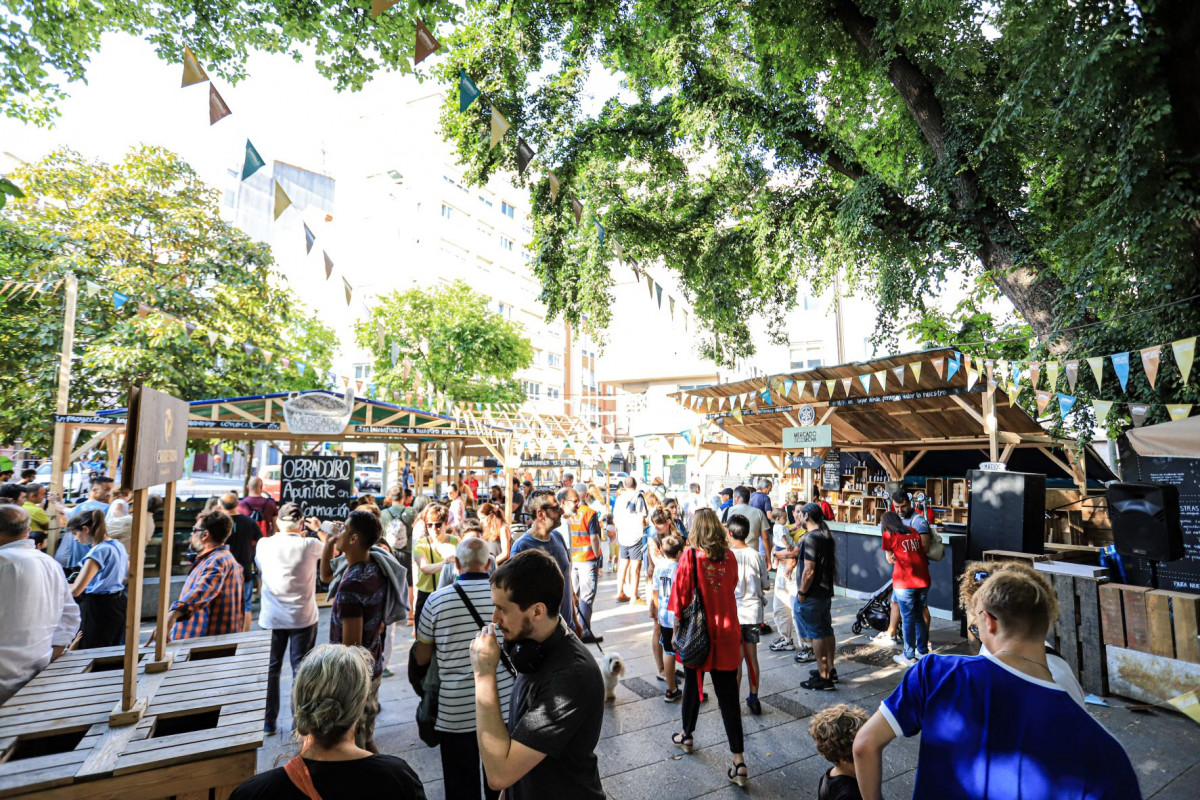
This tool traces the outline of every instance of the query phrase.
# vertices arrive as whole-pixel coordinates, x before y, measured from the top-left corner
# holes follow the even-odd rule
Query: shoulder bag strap
[[[481,629],[484,627],[484,622],[459,582],[455,580],[454,587],[456,591],[462,599],[477,626]],[[515,677],[516,672],[503,648],[500,648],[500,659],[506,670]]]
[[[284,768],[287,775],[294,785],[310,800],[323,800],[313,784],[310,774],[302,757],[298,755],[287,762]]]
[[[696,554],[697,547],[691,549],[691,558],[693,569],[694,595],[695,600],[699,603],[703,610],[703,599],[700,587],[700,574],[698,568],[698,558]]]

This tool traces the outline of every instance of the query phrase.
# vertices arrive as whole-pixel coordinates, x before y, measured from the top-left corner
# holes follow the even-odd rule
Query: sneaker
[[[810,648],[803,648],[798,651],[794,657],[794,661],[797,663],[810,663],[815,661],[816,657],[814,651]]]
[[[755,696],[748,696],[746,699],[746,703],[752,714],[757,715],[761,715],[762,711],[762,707],[759,699]]]
[[[871,644],[882,647],[892,647],[896,646],[896,639],[886,631],[882,631],[870,639]]]
[[[836,668],[832,668],[830,671],[829,681],[830,680],[835,683],[839,683],[839,677]],[[819,677],[820,675],[819,670],[810,670],[810,677]]]
[[[673,691],[669,691],[665,692],[663,698],[665,702],[670,703],[678,701],[682,696],[682,690],[677,688]]]
[[[580,637],[580,641],[585,644],[596,644],[604,642],[604,637],[591,634]]]
[[[630,597],[623,595],[625,594],[620,594],[615,598],[615,602],[620,603],[630,602]]]
[[[277,732],[276,728],[272,727],[264,726],[263,731],[265,737],[276,736]]]
[[[382,678],[389,678],[394,676],[394,674],[389,668],[385,668],[382,673]]]
[[[795,645],[786,637],[781,636],[768,646],[770,650],[776,652],[791,651],[795,650]]]
[[[834,690],[836,687],[833,681],[825,678],[817,676],[805,681],[800,684],[801,687],[808,690],[825,691]]]
[[[907,668],[916,664],[919,659],[906,657],[903,653],[899,653],[893,656],[893,661],[900,666]]]

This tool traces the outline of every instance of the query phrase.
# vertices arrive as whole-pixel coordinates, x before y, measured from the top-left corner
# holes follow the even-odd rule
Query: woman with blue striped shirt
[[[107,535],[104,512],[97,508],[71,517],[67,526],[79,542],[90,546],[81,564],[80,572],[70,590],[79,603],[82,617],[80,648],[104,647],[123,644],[127,601],[125,587],[129,563],[128,555],[121,543]]]

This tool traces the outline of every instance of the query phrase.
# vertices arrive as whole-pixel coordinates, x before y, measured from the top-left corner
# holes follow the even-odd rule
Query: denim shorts
[[[633,561],[642,561],[644,552],[644,542],[639,540],[636,544],[627,546],[621,544],[619,554],[620,558]]]
[[[254,575],[247,577],[244,581],[244,613],[251,613],[253,597],[255,586],[258,576]]]
[[[801,602],[798,597],[794,605],[795,623],[799,637],[810,639],[818,639],[834,635],[831,617],[831,604],[832,598],[808,598]]]

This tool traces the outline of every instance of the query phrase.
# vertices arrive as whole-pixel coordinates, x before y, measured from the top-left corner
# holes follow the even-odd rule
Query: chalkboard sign
[[[836,491],[841,489],[841,455],[838,449],[830,448],[824,454],[824,461],[821,473],[822,488],[827,491]]]
[[[305,517],[311,516],[323,520],[344,520],[350,513],[349,502],[355,497],[354,476],[355,459],[350,456],[321,456],[317,455],[295,456],[283,455],[281,466],[281,503],[298,503]]]
[[[1180,505],[1180,519],[1183,530],[1184,559],[1161,563],[1158,568],[1159,588],[1164,589],[1200,593],[1200,458],[1184,458],[1140,456],[1128,446],[1127,440],[1121,438],[1122,478],[1127,482],[1172,484],[1178,486]],[[1149,563],[1143,559],[1124,557],[1128,583],[1149,586]]]

